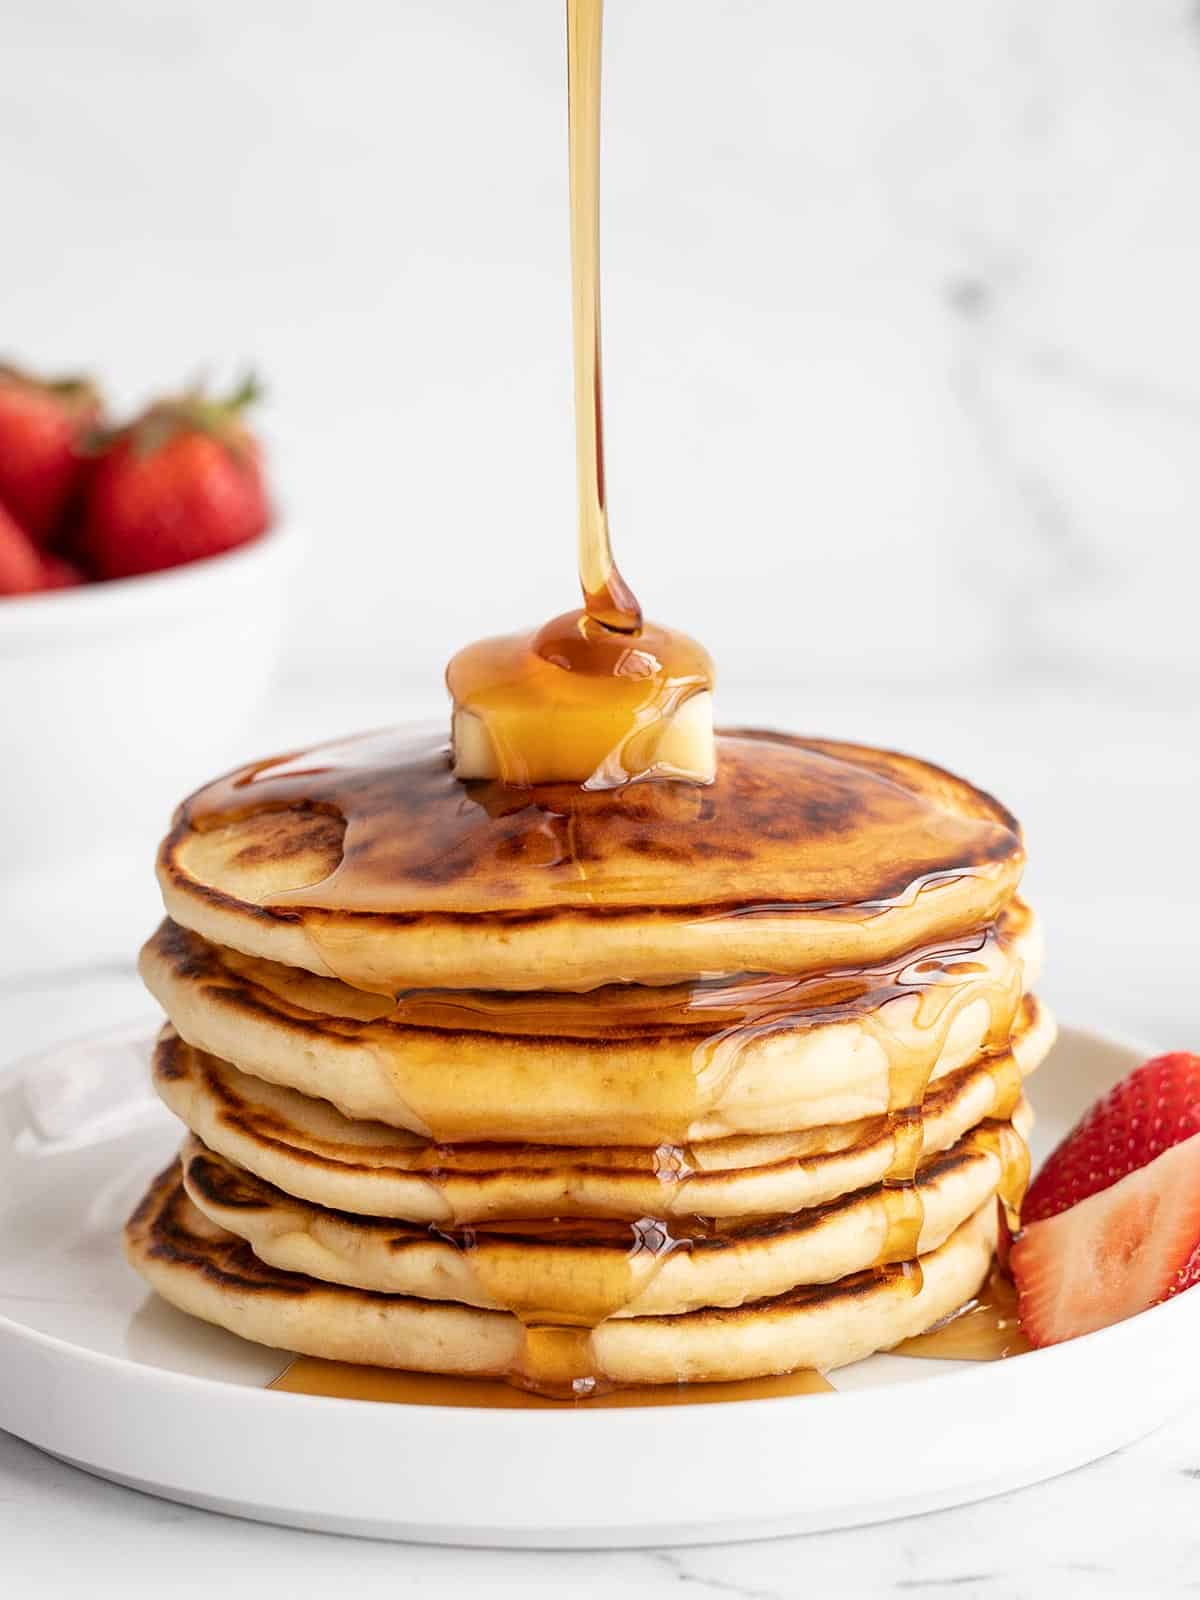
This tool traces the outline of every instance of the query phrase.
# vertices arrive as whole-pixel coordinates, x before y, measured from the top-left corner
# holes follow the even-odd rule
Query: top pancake
[[[749,730],[719,736],[717,780],[710,786],[658,781],[598,792],[563,783],[524,788],[455,779],[443,741],[402,731],[368,735],[236,772],[197,793],[181,807],[159,856],[159,878],[171,917],[220,944],[385,993],[413,985],[583,989],[608,981],[666,982],[726,971],[801,973],[894,955],[930,937],[963,931],[993,920],[1014,891],[1024,859],[1017,823],[996,801],[954,776],[907,756],[852,745]]]

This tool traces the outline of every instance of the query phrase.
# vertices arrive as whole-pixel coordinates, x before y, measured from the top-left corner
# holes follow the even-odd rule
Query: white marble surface
[[[1116,1456],[1055,1482],[976,1506],[868,1529],[725,1548],[582,1554],[471,1552],[367,1544],[240,1523],[149,1499],[90,1478],[0,1434],[0,1591],[14,1596],[223,1592],[258,1597],[352,1593],[476,1594],[485,1588],[507,1593],[776,1596],[954,1594],[991,1597],[1185,1594],[1200,1587],[1200,1414],[1193,1413]],[[996,690],[865,696],[804,684],[728,697],[727,714],[875,739],[919,750],[993,786],[1025,819],[1031,847],[1030,891],[1047,920],[1052,951],[1045,992],[1064,1016],[1117,1028],[1158,1047],[1200,1046],[1200,939],[1193,911],[1200,898],[1200,859],[1192,840],[1200,777],[1200,746],[1191,696],[1142,698],[1048,684]],[[147,1009],[126,953],[0,984],[5,1058]],[[318,692],[299,682],[280,695],[254,742],[260,750],[426,708],[383,693],[373,686]],[[881,1441],[903,1473],[906,1441]]]
[[[1194,1415],[1134,1448],[1058,1481],[989,1502],[916,1520],[798,1539],[695,1549],[577,1553],[469,1551],[360,1542],[239,1522],[154,1500],[93,1480],[0,1434],[0,1524],[5,1592],[18,1600],[42,1596],[126,1595],[133,1597],[224,1595],[270,1600],[310,1596],[538,1594],[561,1596],[728,1596],[756,1600],[827,1595],[960,1597],[964,1600],[1073,1600],[1100,1595],[1141,1597],[1195,1594],[1200,1564],[1200,1418]]]

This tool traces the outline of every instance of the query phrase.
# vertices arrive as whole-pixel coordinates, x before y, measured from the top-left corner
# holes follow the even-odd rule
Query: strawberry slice
[[[1017,1285],[1022,1328],[1033,1345],[1051,1344],[1115,1323],[1200,1282],[1200,1056],[1177,1053],[1146,1062],[1093,1107],[1050,1157],[1026,1197],[1022,1230],[1011,1249],[1011,1269]]]
[[[1159,1155],[1146,1166],[1066,1210],[1026,1228],[1012,1246],[1011,1265],[1017,1287],[1020,1323],[1030,1342],[1039,1347],[1073,1338],[1131,1317],[1195,1282],[1200,1259],[1200,1134]]]

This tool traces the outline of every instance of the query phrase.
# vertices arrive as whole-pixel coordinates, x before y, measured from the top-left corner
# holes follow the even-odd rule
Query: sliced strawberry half
[[[1012,1246],[1011,1261],[1022,1328],[1032,1344],[1042,1346],[1060,1342],[1122,1321],[1192,1285],[1200,1274],[1200,1134],[1159,1155],[1146,1166],[1062,1212],[1025,1228]]]
[[[1200,1282],[1200,1057],[1177,1052],[1145,1063],[1095,1105],[1050,1157],[1030,1189],[1023,1212],[1023,1229],[1011,1248],[1011,1269],[1017,1285],[1021,1325],[1033,1345],[1051,1344],[1113,1324]]]

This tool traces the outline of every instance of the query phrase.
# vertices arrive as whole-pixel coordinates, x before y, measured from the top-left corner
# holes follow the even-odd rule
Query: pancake
[[[444,1146],[377,1122],[351,1121],[326,1102],[265,1082],[187,1044],[168,1025],[161,1035],[154,1057],[154,1085],[167,1106],[211,1149],[293,1196],[335,1210],[428,1223],[466,1223],[493,1218],[695,1216],[722,1218],[800,1211],[883,1181],[897,1157],[895,1132],[886,1117],[769,1136],[740,1136],[686,1146],[544,1146],[496,1142]],[[1012,1112],[1011,1062],[1023,1076],[1039,1066],[1053,1044],[1055,1028],[1048,1011],[1030,995],[1024,1001],[1014,1030],[1013,1051],[947,1074],[931,1087],[921,1111],[922,1157],[944,1151],[978,1122]]]
[[[139,970],[180,1034],[191,1044],[267,1081],[327,1100],[348,1117],[382,1122],[441,1141],[490,1140],[581,1145],[682,1143],[741,1134],[777,1133],[858,1120],[919,1101],[921,1087],[972,1062],[985,1046],[1002,1047],[1040,957],[1040,934],[1029,910],[1016,901],[994,927],[909,951],[895,962],[805,979],[754,978],[662,988],[625,986],[580,997],[460,991],[406,995],[400,1002],[215,945],[169,921],[144,948]]]
[[[327,1359],[419,1371],[484,1376],[520,1373],[527,1363],[527,1330],[512,1314],[330,1285],[268,1266],[241,1240],[205,1219],[187,1199],[176,1162],[155,1181],[125,1229],[128,1260],[156,1291],[179,1308],[258,1343]],[[920,1279],[899,1266],[734,1307],[673,1315],[612,1318],[589,1335],[594,1364],[611,1382],[622,1384],[743,1379],[810,1367],[828,1371],[923,1332],[976,1294],[990,1267],[996,1238],[997,1208],[990,1200],[933,1252],[921,1259]]]
[[[922,944],[994,921],[1016,888],[1024,858],[1018,825],[998,802],[957,777],[908,756],[849,744],[757,731],[726,732],[718,740],[717,776],[711,785],[661,781],[595,791],[564,783],[523,788],[455,779],[443,739],[399,731],[363,736],[243,769],[198,792],[182,805],[159,853],[158,874],[169,916],[216,944],[387,994],[416,986],[583,990],[614,982],[669,983],[705,974],[760,972],[798,974],[885,960]]]
[[[649,1217],[630,1222],[589,1219],[483,1223],[451,1231],[439,1227],[331,1211],[294,1199],[188,1138],[180,1155],[187,1197],[211,1222],[246,1240],[260,1261],[331,1284],[516,1312],[525,1322],[593,1324],[612,1316],[672,1315],[709,1307],[728,1307],[779,1295],[799,1285],[826,1284],[861,1271],[934,1251],[1005,1182],[1023,1191],[1029,1157],[1022,1137],[1032,1119],[1024,1102],[1011,1122],[986,1124],[922,1167],[912,1187],[868,1189],[822,1207],[772,1218],[672,1223]]]

